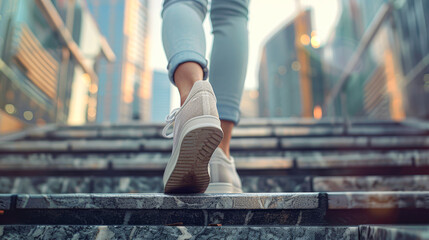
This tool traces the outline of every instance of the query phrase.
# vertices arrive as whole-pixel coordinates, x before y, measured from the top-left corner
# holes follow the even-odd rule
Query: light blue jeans
[[[196,62],[202,67],[204,74],[204,79],[209,78],[214,90],[217,100],[217,105],[220,119],[231,121],[237,124],[240,117],[240,111],[239,107],[245,80],[248,60],[248,31],[247,27],[248,19],[248,10],[249,0],[212,0],[210,14],[214,38],[210,59],[210,72],[208,69],[208,63],[205,56],[206,48],[205,36],[202,24],[207,12],[208,0],[165,0],[162,13],[163,20],[162,31],[162,36],[164,48],[168,61],[168,69],[170,81],[174,84],[174,74],[177,67],[181,64],[187,62]]]

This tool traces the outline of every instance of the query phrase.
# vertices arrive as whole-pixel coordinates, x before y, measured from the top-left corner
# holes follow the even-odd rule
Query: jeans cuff
[[[202,67],[203,71],[203,80],[206,80],[208,76],[208,72],[207,61],[204,57],[197,53],[193,51],[183,51],[176,54],[171,58],[167,67],[168,71],[169,78],[172,84],[175,85],[174,78],[174,74],[178,66],[183,63],[188,62],[193,62],[197,63]]]
[[[235,107],[229,106],[231,105],[223,104],[218,102],[217,105],[219,116],[220,119],[234,122],[234,125],[237,125],[240,119],[240,109]]]

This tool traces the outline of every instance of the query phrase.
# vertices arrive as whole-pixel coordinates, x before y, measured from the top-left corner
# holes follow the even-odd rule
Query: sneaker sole
[[[179,144],[180,150],[174,168],[165,185],[164,192],[167,193],[204,193],[208,186],[210,181],[208,166],[210,159],[215,149],[217,148],[223,137],[223,133],[220,127],[219,119],[211,117],[207,118],[190,119],[191,124],[185,124],[193,127],[186,131],[186,125],[184,128],[185,135]]]

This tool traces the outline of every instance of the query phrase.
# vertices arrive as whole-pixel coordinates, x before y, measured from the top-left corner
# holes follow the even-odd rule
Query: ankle
[[[181,104],[182,106],[188,96],[195,82],[196,82],[203,79],[203,71],[201,67],[198,63],[192,62],[188,62],[181,64],[176,70],[174,76],[175,83],[178,88],[181,99]]]
[[[181,101],[180,106],[182,106],[186,100],[189,94],[189,90],[186,94],[180,94]]]
[[[232,136],[232,131],[234,127],[234,123],[232,121],[222,120],[221,121],[221,127],[223,131],[224,135],[224,136],[218,147],[222,149],[227,157],[230,158],[230,143]]]
[[[190,92],[193,86],[196,81],[191,80],[193,81],[188,81],[185,83],[179,84],[181,85],[175,84],[178,86],[179,92],[181,103],[180,105],[182,106],[186,100],[189,95]]]
[[[229,160],[230,156],[230,152],[229,143],[228,145],[226,144],[222,144],[222,143],[217,147],[221,148]]]

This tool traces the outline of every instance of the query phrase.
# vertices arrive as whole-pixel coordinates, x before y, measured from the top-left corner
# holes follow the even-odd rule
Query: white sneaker
[[[195,83],[182,107],[172,111],[167,118],[167,124],[162,132],[165,137],[173,137],[174,135],[172,154],[164,172],[163,180],[165,193],[203,193],[206,189],[210,181],[208,166],[211,156],[223,138],[223,133],[220,124],[216,103],[216,99],[210,83],[202,80]],[[168,135],[165,133],[174,122],[174,128],[172,134]]]
[[[233,157],[227,158],[227,157],[221,148],[217,148],[213,154],[210,161],[210,184],[204,193],[243,193],[242,188],[241,181],[236,171],[235,163]]]

